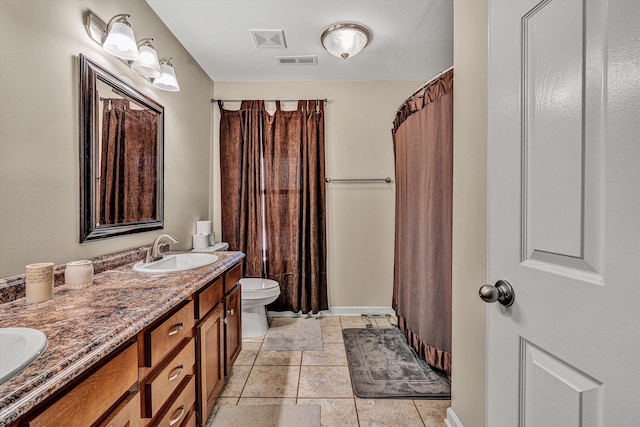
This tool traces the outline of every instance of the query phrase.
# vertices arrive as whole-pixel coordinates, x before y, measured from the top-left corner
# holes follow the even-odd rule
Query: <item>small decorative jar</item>
[[[70,288],[75,289],[80,289],[92,285],[94,273],[93,263],[89,260],[80,260],[67,263],[65,267],[65,271],[64,273],[66,285]]]

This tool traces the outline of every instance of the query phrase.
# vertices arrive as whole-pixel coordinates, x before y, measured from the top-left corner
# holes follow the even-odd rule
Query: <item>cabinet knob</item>
[[[233,308],[229,310],[228,309],[227,313],[232,316],[235,314],[235,310]]]

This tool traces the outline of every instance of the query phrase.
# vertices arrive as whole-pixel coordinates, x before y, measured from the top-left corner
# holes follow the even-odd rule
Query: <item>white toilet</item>
[[[266,315],[266,306],[276,300],[280,294],[280,290],[279,283],[273,280],[260,278],[244,278],[240,280],[241,288],[242,331],[242,339],[261,337],[267,333],[268,327],[268,323]],[[225,242],[218,242],[211,246],[201,249],[193,249],[192,252],[211,252],[224,251],[228,250],[229,245]]]
[[[268,327],[268,323],[266,313],[266,306],[276,300],[280,294],[280,290],[279,283],[273,280],[260,278],[244,278],[240,279],[241,289],[242,330],[242,339],[261,337],[267,333]]]

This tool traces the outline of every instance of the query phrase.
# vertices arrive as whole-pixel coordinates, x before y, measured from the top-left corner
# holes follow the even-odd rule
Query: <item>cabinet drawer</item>
[[[234,286],[239,282],[241,278],[242,272],[241,264],[238,264],[233,268],[226,273],[224,277],[225,287],[225,294],[231,291]]]
[[[221,277],[203,291],[198,294],[197,299],[197,318],[200,319],[204,318],[208,312],[221,302],[224,294],[223,283],[223,278]]]
[[[141,425],[140,412],[140,395],[137,391],[136,393],[131,393],[109,416],[105,421],[99,424],[99,427],[138,427]]]
[[[149,330],[144,333],[145,348],[144,355],[146,367],[153,367],[158,363],[185,338],[189,338],[193,336],[194,314],[193,302],[189,301],[186,305],[155,327]]]
[[[185,387],[171,404],[167,405],[163,412],[152,425],[157,426],[165,427],[180,426],[184,421],[195,405],[195,378],[193,375],[182,381],[186,383]]]
[[[28,426],[85,426],[92,425],[138,381],[137,345],[130,345],[99,369],[29,422]]]
[[[181,345],[175,356],[160,365],[153,375],[146,379],[144,385],[144,394],[145,413],[146,417],[151,418],[158,412],[167,399],[174,391],[185,377],[194,374],[195,356],[195,352],[194,339],[192,338]]]

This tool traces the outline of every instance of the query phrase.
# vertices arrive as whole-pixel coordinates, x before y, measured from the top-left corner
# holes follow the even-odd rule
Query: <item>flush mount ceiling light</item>
[[[170,57],[166,57],[160,59],[161,76],[153,80],[153,86],[159,89],[172,92],[176,92],[179,91],[179,87],[175,71],[172,65]]]
[[[162,74],[156,50],[151,43],[152,38],[146,38],[140,40],[137,45],[140,53],[139,57],[131,64],[131,68],[138,73],[149,78],[156,78],[161,77]]]
[[[368,44],[371,38],[371,34],[369,30],[361,24],[353,23],[339,23],[331,26],[323,31],[321,38],[321,43],[326,50],[334,56],[346,59],[356,55]]]
[[[115,56],[125,60],[134,60],[138,58],[139,53],[133,30],[127,19],[131,16],[127,14],[120,14],[113,17],[109,22],[107,29],[107,35],[103,44],[103,48],[110,53]]]

